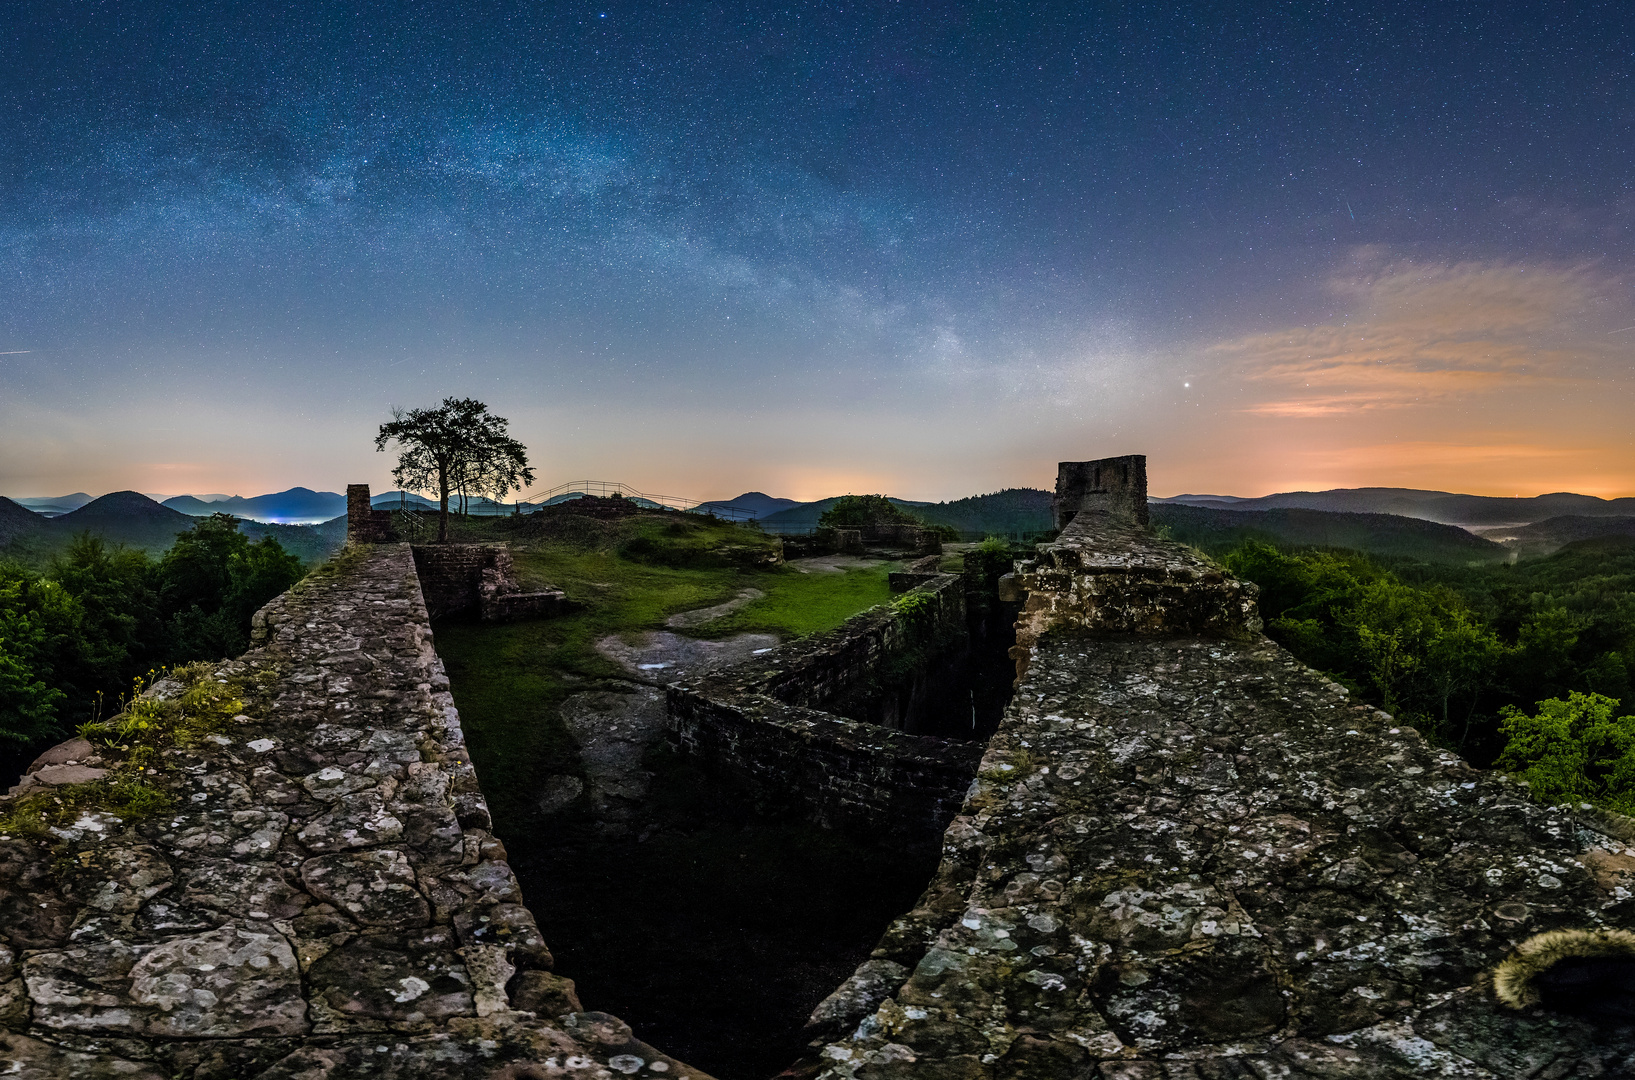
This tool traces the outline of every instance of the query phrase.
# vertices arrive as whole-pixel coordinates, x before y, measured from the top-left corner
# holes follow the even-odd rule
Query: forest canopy
[[[0,745],[25,746],[61,736],[100,715],[106,717],[135,679],[156,668],[199,660],[234,656],[248,649],[249,621],[255,610],[302,578],[302,562],[269,537],[253,543],[239,532],[236,518],[216,513],[179,535],[174,545],[156,560],[141,551],[106,544],[101,538],[82,534],[41,573],[13,563],[0,563]]]
[[[1610,807],[1635,806],[1635,719],[1635,685],[1635,546],[1573,545],[1550,557],[1509,566],[1451,567],[1404,561],[1394,566],[1345,550],[1283,550],[1251,540],[1225,553],[1221,562],[1234,573],[1260,585],[1260,608],[1267,634],[1305,661],[1479,766],[1504,768],[1530,780],[1538,797],[1586,799]]]

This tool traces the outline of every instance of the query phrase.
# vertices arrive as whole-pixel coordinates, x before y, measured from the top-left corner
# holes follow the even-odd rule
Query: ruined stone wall
[[[1050,629],[1097,635],[1197,633],[1236,637],[1254,636],[1261,628],[1255,601],[1259,589],[1251,583],[1239,581],[1194,550],[1178,544],[1158,542],[1148,529],[1130,520],[1093,509],[1083,509],[1055,542],[1041,546],[1035,558],[1018,562],[1003,586],[1002,597],[1023,599],[1023,609],[1016,625],[1016,643],[1011,652],[1020,677],[1025,672],[1040,637]]]
[[[1538,806],[1522,784],[1470,766],[1308,668],[1254,630],[1252,594],[1193,555],[1104,515],[1082,516],[1017,579],[1045,595],[1023,618],[1033,655],[962,808],[944,835],[942,865],[915,909],[892,925],[869,960],[812,1015],[812,1054],[785,1076],[826,1080],[1273,1080],[1481,1080],[1635,1075],[1635,1036],[1625,984],[1635,916],[1635,822],[1583,808]],[[1571,962],[1560,995],[1514,1009],[1496,999],[1494,970],[1537,970],[1564,956]]]
[[[451,543],[447,544],[414,544],[411,549],[426,606],[431,618],[436,619],[457,613],[475,610],[479,604],[483,571],[502,563],[509,571],[510,555],[492,545]]]
[[[0,834],[0,1072],[13,1076],[185,1080],[302,1080],[572,1077],[700,1077],[699,1073],[644,1045],[615,1017],[581,1011],[570,982],[550,974],[551,957],[521,896],[478,789],[407,544],[354,546],[256,615],[253,650],[205,677],[239,687],[244,708],[221,731],[162,753],[144,778],[175,800],[169,811],[129,820],[91,806],[48,831]],[[20,797],[62,797],[120,763],[118,753],[77,740],[42,757]],[[183,687],[165,681],[152,692],[172,696]],[[16,795],[0,801],[0,815],[16,809]]]
[[[872,678],[917,641],[943,639],[964,629],[964,587],[961,578],[945,574],[920,590],[929,601],[917,627],[889,608],[861,614],[833,633],[784,645],[741,666],[667,688],[673,746],[768,808],[792,809],[825,826],[917,843],[937,834],[959,806],[982,751],[979,745],[908,734],[818,711],[827,703]]]
[[[789,643],[758,659],[734,669],[733,680],[787,704],[820,709],[860,684],[870,681],[885,666],[918,641],[946,639],[964,634],[966,609],[963,579],[957,576],[937,574],[914,590],[927,601],[912,621],[889,606],[862,613],[830,633]]]
[[[517,585],[510,551],[504,545],[488,544],[412,545],[414,560],[428,611],[433,619],[475,611],[485,621],[506,621],[522,618],[550,617],[573,607],[559,589],[524,594]]]
[[[347,486],[347,539],[354,543],[383,543],[393,540],[390,511],[372,509],[370,498],[370,489],[368,485],[355,484]]]
[[[1081,510],[1088,508],[1129,520],[1143,526],[1148,524],[1146,461],[1145,455],[1129,455],[1082,462],[1063,462],[1059,464],[1058,478],[1052,501],[1053,524],[1059,529],[1066,528]]]

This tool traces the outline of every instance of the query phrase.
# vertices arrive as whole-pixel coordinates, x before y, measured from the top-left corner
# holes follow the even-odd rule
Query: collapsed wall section
[[[581,1011],[571,983],[550,974],[551,959],[490,824],[439,660],[410,549],[396,545],[354,546],[256,614],[251,652],[202,676],[242,697],[242,712],[157,756],[146,773],[114,750],[76,739],[43,756],[17,793],[0,804],[16,826],[17,800],[75,796],[85,808],[46,830],[12,829],[0,842],[0,1072],[31,1077],[118,1077],[196,1080],[583,1076],[701,1076],[637,1040],[615,1017]],[[91,784],[138,778],[172,800],[164,812],[126,818],[83,802]],[[167,679],[150,692],[174,699],[185,687]]]
[[[823,707],[874,676],[919,641],[933,641],[964,629],[964,584],[958,576],[944,575],[915,591],[923,600],[912,617],[890,607],[855,616],[835,632],[781,646],[742,665],[667,688],[671,743],[675,748],[769,810],[793,810],[823,826],[915,844],[938,834],[959,806],[982,752],[976,744],[915,735],[822,712]]]
[[[574,607],[561,590],[523,592],[517,583],[511,552],[503,544],[448,544],[412,545],[413,558],[428,611],[432,619],[471,613],[489,622],[554,616]]]
[[[812,1054],[785,1076],[842,1080],[978,1077],[1011,1080],[1297,1080],[1623,1076],[1635,1074],[1635,1034],[1618,972],[1632,970],[1627,935],[1635,907],[1635,823],[1582,808],[1538,806],[1519,783],[1474,768],[1336,686],[1254,631],[1252,595],[1183,550],[1110,515],[1079,512],[1058,541],[1041,552],[1037,582],[1049,603],[1030,606],[1031,660],[960,812],[943,836],[943,862],[917,907],[892,925],[871,958],[812,1014]],[[1535,968],[1574,951],[1613,969],[1572,968],[1570,978],[1603,978],[1590,998],[1602,1021],[1536,1003],[1517,1010],[1497,1001],[1492,973],[1509,956]]]

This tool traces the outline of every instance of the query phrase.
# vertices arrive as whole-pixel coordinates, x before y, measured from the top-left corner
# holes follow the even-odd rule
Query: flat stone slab
[[[598,691],[573,695],[565,700],[560,709],[561,717],[578,744],[593,807],[602,823],[618,832],[633,819],[647,793],[653,775],[641,764],[648,751],[663,740],[668,718],[664,693],[654,687],[631,684],[628,692]]]
[[[596,642],[598,652],[621,664],[632,674],[658,683],[668,683],[687,676],[732,665],[765,653],[777,646],[779,639],[773,634],[744,633],[718,641],[697,639],[666,631],[651,631],[636,635],[633,644],[619,635],[609,635]]]
[[[848,554],[831,554],[790,560],[786,564],[801,573],[842,573],[848,570],[856,569],[877,568],[882,564],[882,559],[870,558]]]
[[[753,588],[744,588],[731,600],[712,606],[678,613],[669,617],[665,625],[671,629],[687,629],[701,626],[719,619],[764,596],[764,591]]]

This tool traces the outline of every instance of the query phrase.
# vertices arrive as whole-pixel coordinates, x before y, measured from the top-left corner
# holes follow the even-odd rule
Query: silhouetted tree
[[[377,451],[384,451],[392,441],[399,445],[399,460],[391,475],[400,488],[417,491],[437,491],[439,498],[439,543],[448,540],[448,504],[451,491],[489,493],[496,499],[532,483],[535,475],[528,465],[525,446],[507,435],[508,420],[489,413],[486,405],[474,399],[447,398],[434,409],[392,410],[393,422],[381,425],[375,441]]]

